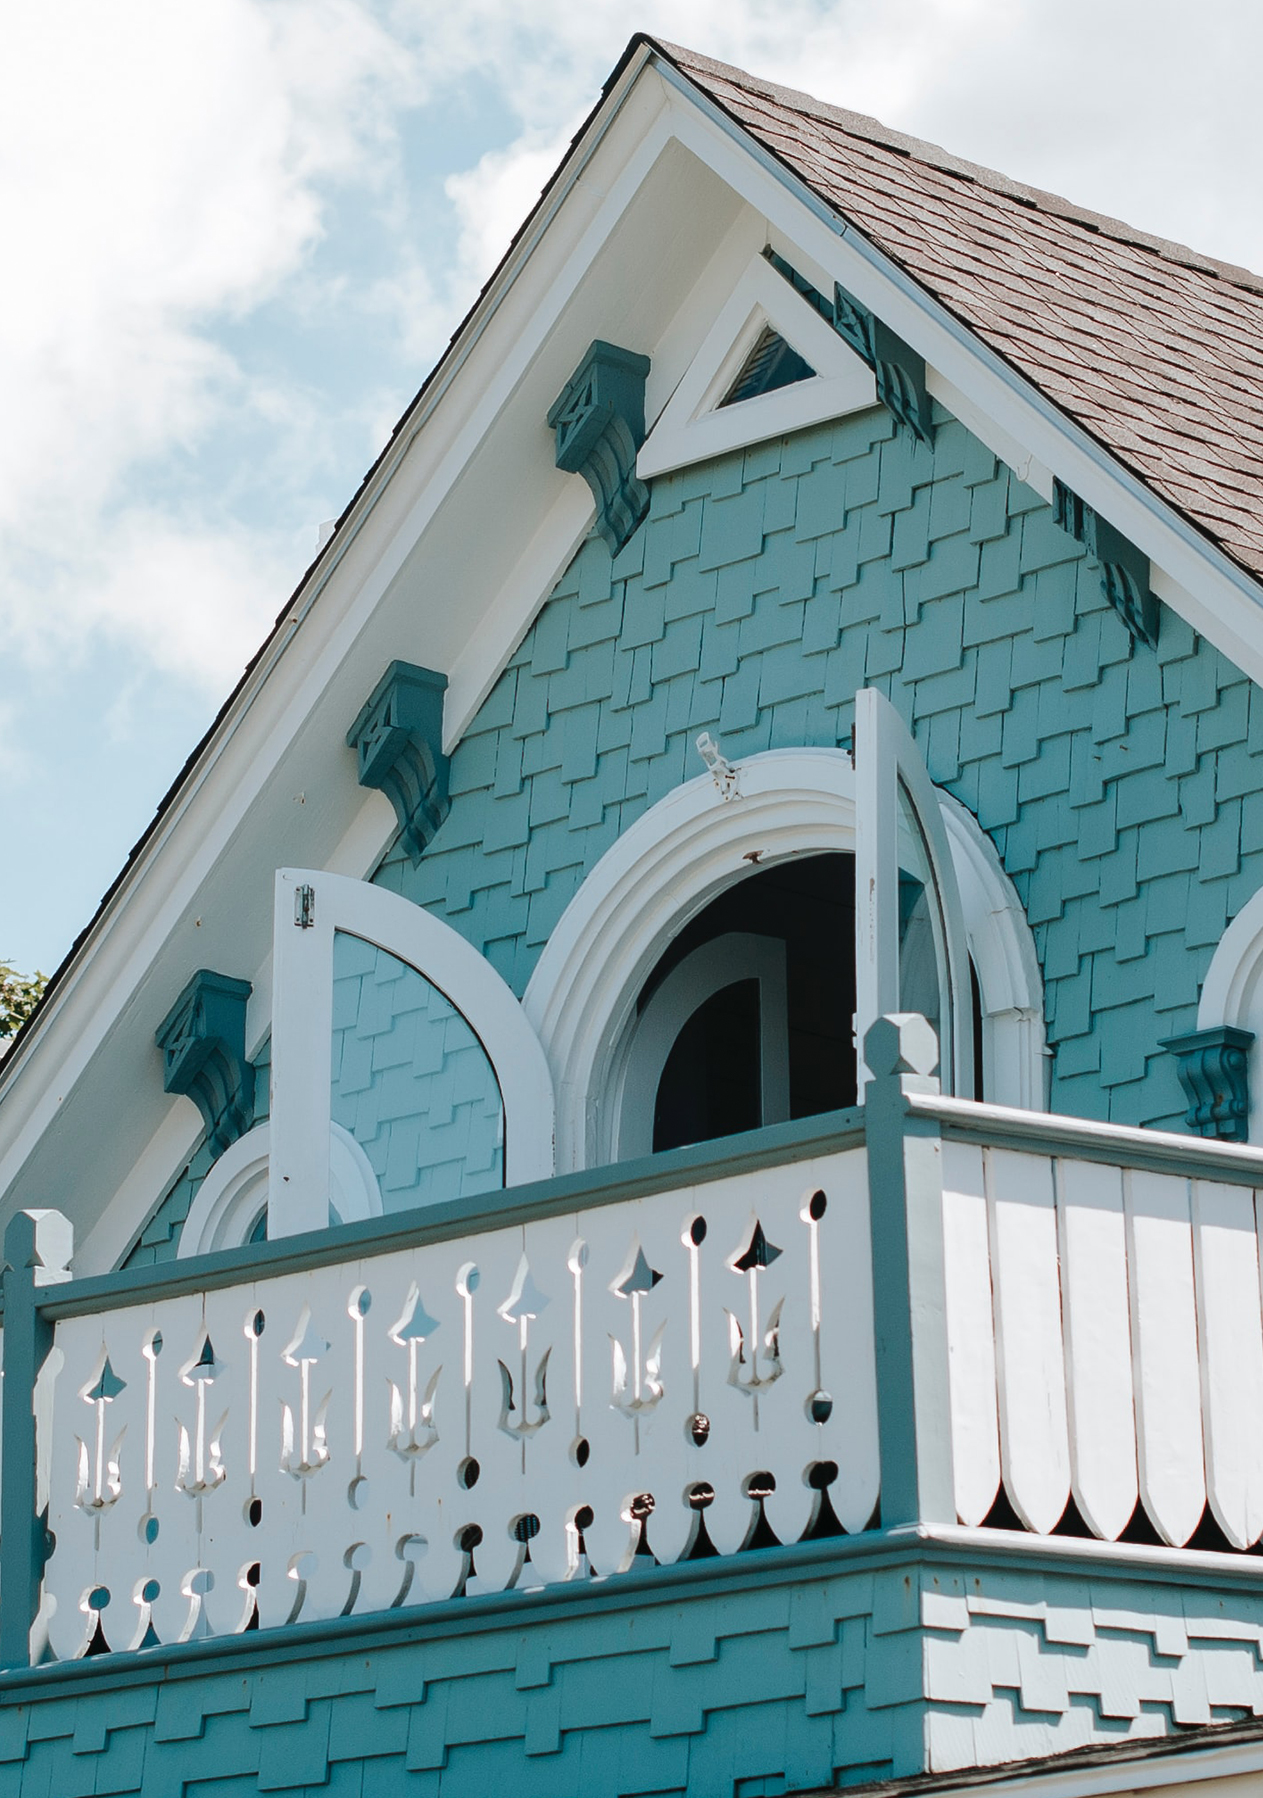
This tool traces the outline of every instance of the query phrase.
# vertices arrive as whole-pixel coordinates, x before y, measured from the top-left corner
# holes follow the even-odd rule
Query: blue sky
[[[0,85],[0,212],[7,255],[0,302],[0,769],[5,853],[0,875],[0,959],[51,971],[66,951],[314,552],[320,523],[338,515],[531,203],[634,28],[646,28],[948,145],[951,149],[1232,261],[1263,269],[1259,142],[1253,88],[1263,51],[1263,12],[1240,0],[1076,0],[651,0],[636,10],[600,0],[577,7],[550,0],[200,0],[195,8],[158,0],[47,0],[9,15]]]

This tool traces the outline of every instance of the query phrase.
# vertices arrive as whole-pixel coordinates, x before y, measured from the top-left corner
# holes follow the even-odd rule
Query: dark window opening
[[[853,857],[839,852],[790,860],[746,876],[716,898],[684,928],[660,960],[640,997],[641,1010],[664,977],[694,950],[729,932],[747,932],[783,940],[786,950],[787,1044],[791,1119],[855,1104],[857,1091],[853,1022],[856,995],[854,960],[855,918]],[[664,1067],[655,1104],[653,1146],[656,1152],[757,1127],[761,1119],[759,986],[735,966],[732,984],[714,993],[698,1007],[679,1034]]]
[[[773,329],[765,326],[729,389],[719,404],[720,409],[815,377],[817,371]]]

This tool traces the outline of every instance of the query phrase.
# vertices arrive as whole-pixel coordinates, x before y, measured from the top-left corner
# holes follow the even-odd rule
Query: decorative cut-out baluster
[[[198,1350],[180,1369],[181,1381],[196,1392],[195,1422],[192,1431],[178,1419],[178,1455],[177,1488],[190,1497],[199,1500],[223,1482],[226,1473],[222,1458],[222,1438],[227,1419],[227,1408],[223,1411],[215,1425],[207,1430],[207,1390],[226,1369],[217,1359],[209,1334],[204,1331]],[[200,1533],[201,1521],[199,1516],[197,1527]]]
[[[752,1398],[754,1429],[759,1427],[759,1394],[780,1378],[783,1371],[780,1353],[779,1333],[783,1299],[777,1299],[764,1322],[760,1320],[759,1275],[780,1257],[782,1250],[768,1239],[756,1216],[746,1248],[729,1261],[733,1271],[747,1276],[749,1301],[749,1339],[733,1311],[728,1310],[731,1354],[729,1382]],[[760,1350],[764,1355],[763,1371],[760,1370]]]
[[[663,1396],[664,1388],[661,1376],[661,1354],[665,1323],[656,1331],[642,1357],[642,1300],[662,1281],[663,1275],[651,1266],[637,1237],[627,1267],[611,1285],[611,1291],[631,1303],[631,1350],[630,1361],[621,1340],[611,1335],[613,1366],[613,1406],[633,1419],[635,1452],[640,1450],[639,1414],[657,1406]]]
[[[502,1384],[502,1400],[498,1428],[520,1441],[523,1473],[526,1465],[526,1442],[549,1421],[546,1385],[551,1348],[546,1347],[536,1363],[532,1381],[529,1365],[529,1329],[531,1321],[541,1316],[550,1299],[538,1289],[533,1279],[527,1259],[524,1254],[520,1259],[510,1293],[497,1309],[504,1322],[518,1325],[520,1361],[520,1403],[515,1405],[513,1377],[503,1360],[498,1360]],[[535,1415],[531,1416],[532,1387]],[[516,1410],[516,1421],[509,1420]]]
[[[314,1327],[310,1307],[304,1304],[294,1335],[281,1353],[282,1362],[300,1372],[300,1401],[297,1421],[290,1405],[282,1401],[282,1448],[280,1462],[282,1470],[298,1481],[306,1481],[328,1462],[327,1415],[333,1391],[329,1389],[313,1410],[311,1399],[311,1369],[327,1352],[330,1346]]]
[[[408,1352],[407,1395],[391,1381],[389,1448],[415,1469],[415,1461],[437,1443],[438,1433],[434,1420],[435,1400],[442,1366],[435,1367],[422,1393],[419,1383],[418,1355],[420,1348],[439,1327],[439,1322],[427,1312],[421,1300],[418,1285],[413,1281],[403,1312],[388,1333],[392,1341]],[[415,1497],[415,1477],[410,1478],[410,1491]]]
[[[106,1449],[106,1412],[127,1385],[114,1371],[104,1346],[93,1377],[80,1391],[80,1398],[94,1410],[94,1445],[91,1452],[82,1438],[78,1438],[78,1474],[75,1503],[80,1508],[96,1516],[116,1503],[122,1492],[121,1452],[126,1425],[114,1435],[110,1449]]]

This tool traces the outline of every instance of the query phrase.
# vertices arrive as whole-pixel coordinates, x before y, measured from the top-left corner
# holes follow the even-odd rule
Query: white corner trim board
[[[691,363],[651,431],[637,458],[637,472],[645,479],[715,455],[874,406],[877,402],[874,375],[856,354],[760,254],[751,260],[701,343]],[[816,371],[815,377],[721,409],[717,408],[766,325],[778,332]]]
[[[276,875],[273,960],[271,1171],[269,1190],[269,1237],[278,1237],[325,1226],[331,1189],[329,1164],[333,941],[336,930],[355,935],[405,962],[431,981],[467,1021],[490,1060],[500,1088],[505,1123],[505,1185],[547,1178],[553,1171],[553,1091],[548,1065],[538,1039],[511,990],[485,958],[448,925],[402,897],[369,883],[318,871],[281,868]]]
[[[271,1135],[270,1121],[265,1120],[236,1141],[218,1158],[202,1182],[185,1221],[178,1244],[178,1259],[244,1245],[267,1202]],[[383,1214],[379,1184],[365,1151],[349,1132],[333,1122],[329,1142],[330,1182],[329,1222],[355,1223]]]
[[[521,1004],[548,1055],[556,1089],[558,1172],[611,1162],[617,1153],[616,1118],[607,1098],[619,1081],[640,991],[668,943],[718,892],[750,869],[752,857],[761,867],[794,855],[855,851],[856,781],[849,755],[835,747],[770,750],[739,762],[740,799],[723,801],[709,772],[679,786],[632,824],[592,869],[569,904],[540,956]],[[1025,1107],[1042,1096],[1046,1076],[1041,984],[1029,928],[992,848],[974,820],[951,801],[943,811],[960,886],[966,938],[979,974],[985,1039],[998,1058],[983,1066],[989,1097],[1006,1104]]]

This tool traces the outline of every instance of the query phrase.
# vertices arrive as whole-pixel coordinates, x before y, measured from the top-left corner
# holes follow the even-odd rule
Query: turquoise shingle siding
[[[79,1798],[107,1792],[150,1798],[224,1798],[228,1794],[416,1794],[418,1798],[483,1798],[494,1790],[555,1798],[749,1798],[1006,1761],[1263,1714],[1263,1599],[1244,1580],[1193,1587],[1131,1567],[1064,1563],[1027,1549],[1005,1566],[969,1566],[967,1555],[867,1539],[778,1576],[779,1551],[566,1593],[555,1603],[518,1595],[473,1615],[470,1600],[416,1614],[240,1639],[234,1649],[154,1651],[142,1678],[100,1660],[9,1686],[0,1709],[0,1798]]]
[[[586,873],[632,821],[701,766],[692,744],[701,729],[716,733],[731,760],[766,748],[848,742],[856,687],[878,685],[911,723],[933,778],[962,800],[992,837],[1027,909],[1045,978],[1054,1109],[1179,1128],[1185,1107],[1163,1037],[1194,1027],[1199,986],[1224,927],[1263,881],[1263,694],[1168,609],[1157,652],[1137,647],[1102,595],[1098,571],[1041,500],[939,408],[935,449],[916,443],[879,409],[698,465],[654,482],[650,516],[615,562],[596,536],[583,546],[452,755],[452,811],[417,867],[395,849],[374,878],[429,908],[469,938],[521,994],[546,939]],[[413,1158],[421,1108],[393,1115],[383,1137],[368,1129],[372,1100],[351,1076],[335,1101],[335,1116],[362,1139],[393,1203],[416,1202],[417,1187],[391,1185]],[[208,1159],[199,1150],[143,1234],[129,1264],[168,1259]]]
[[[452,756],[452,811],[417,868],[392,853],[375,877],[442,916],[487,955],[520,994],[555,923],[590,868],[628,824],[701,766],[692,742],[702,729],[716,733],[731,760],[768,748],[848,741],[854,690],[866,681],[884,690],[912,725],[933,778],[962,800],[993,838],[1027,908],[1045,974],[1054,1107],[1079,1115],[1176,1126],[1184,1110],[1173,1065],[1158,1040],[1193,1025],[1200,982],[1226,922],[1263,880],[1263,694],[1168,610],[1158,652],[1136,647],[1101,593],[1098,568],[1055,522],[1052,510],[941,409],[932,452],[875,410],[687,469],[654,483],[651,515],[615,562],[595,537],[583,546]]]
[[[387,1211],[489,1191],[502,1184],[501,1096],[489,1060],[469,1025],[430,981],[394,956],[345,932],[334,932],[332,1117],[362,1145],[376,1174]]]

